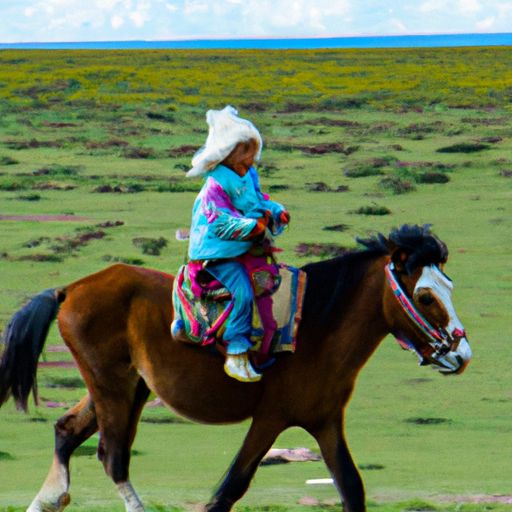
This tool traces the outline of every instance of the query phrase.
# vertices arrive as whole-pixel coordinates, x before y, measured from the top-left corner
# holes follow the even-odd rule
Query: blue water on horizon
[[[88,42],[62,42],[52,43],[48,42],[28,43],[0,43],[0,49],[39,49],[56,50],[60,49],[113,50],[175,49],[245,49],[284,50],[352,48],[388,48],[443,47],[491,46],[512,46],[512,33],[483,33],[477,34],[414,35],[392,36],[363,36],[316,38],[299,38],[288,39],[284,38],[260,39],[208,39],[161,41],[110,41]]]

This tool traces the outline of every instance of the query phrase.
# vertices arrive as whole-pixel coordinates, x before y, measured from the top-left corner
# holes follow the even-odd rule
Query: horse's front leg
[[[97,424],[95,410],[90,398],[86,396],[75,406],[55,423],[55,449],[53,462],[47,477],[41,489],[26,512],[60,512],[70,503],[70,497],[68,493],[70,480],[69,473],[69,460],[73,451],[88,438],[97,431]]]
[[[336,418],[318,430],[311,432],[316,439],[320,447],[325,462],[332,475],[337,488],[343,501],[345,512],[366,512],[364,487],[361,477],[349,451],[343,432],[342,422],[342,418]]]
[[[253,476],[258,467],[261,460],[271,447],[275,439],[286,427],[284,422],[272,420],[267,418],[262,420],[254,419],[242,446],[226,475],[210,502],[206,505],[205,510],[209,512],[226,512],[230,511],[234,503],[240,499],[246,492]]]

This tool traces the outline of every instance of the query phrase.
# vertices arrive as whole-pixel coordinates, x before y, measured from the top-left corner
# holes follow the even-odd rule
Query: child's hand
[[[290,213],[285,210],[284,210],[280,213],[279,218],[279,220],[282,225],[286,225],[289,224],[290,220]]]

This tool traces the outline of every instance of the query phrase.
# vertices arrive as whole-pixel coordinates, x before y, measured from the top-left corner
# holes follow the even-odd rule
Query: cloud
[[[446,7],[446,2],[445,2],[441,0],[428,0],[422,3],[421,3],[419,7],[419,11],[422,13],[430,13],[434,12],[441,11]]]
[[[457,6],[459,10],[462,14],[471,15],[481,10],[481,6],[478,0],[457,0]]]
[[[119,29],[124,23],[124,18],[121,16],[117,15],[113,15],[111,18],[111,24],[112,28],[117,29]]]
[[[509,32],[512,25],[512,0],[409,0],[405,2],[378,0],[0,0],[0,19],[10,20],[2,25],[0,41],[54,41],[87,40],[204,38],[213,37],[293,37],[405,33],[494,31]]]
[[[151,16],[150,12],[151,4],[150,0],[142,0],[136,5],[136,9],[130,12],[128,16],[131,20],[135,26],[139,28],[145,25],[145,23],[151,20]]]
[[[277,32],[283,35],[291,35],[304,34],[315,35],[322,32],[339,33],[342,29],[344,18],[350,11],[350,0],[319,0],[312,2],[305,0],[248,0],[242,12],[243,25],[249,30],[254,26],[261,35],[271,35]]]
[[[496,19],[494,16],[490,16],[476,23],[476,28],[480,31],[485,31],[490,29],[494,26]]]
[[[209,12],[209,5],[207,2],[200,0],[185,0],[183,11],[186,17],[191,16],[195,16],[199,14],[204,14]]]

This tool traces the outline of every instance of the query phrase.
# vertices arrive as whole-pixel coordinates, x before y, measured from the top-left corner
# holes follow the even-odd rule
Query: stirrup
[[[261,374],[256,372],[250,362],[247,353],[240,354],[232,355],[227,354],[224,369],[227,375],[241,382],[257,382],[263,378]]]

